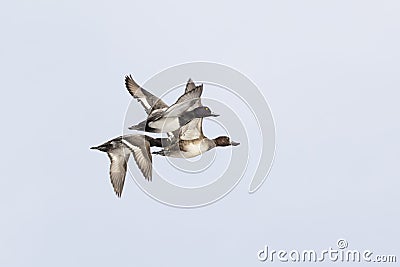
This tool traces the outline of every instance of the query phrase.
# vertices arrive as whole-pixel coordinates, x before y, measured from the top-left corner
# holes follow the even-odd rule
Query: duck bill
[[[232,141],[231,144],[232,146],[236,146],[241,145],[239,144],[241,143]]]

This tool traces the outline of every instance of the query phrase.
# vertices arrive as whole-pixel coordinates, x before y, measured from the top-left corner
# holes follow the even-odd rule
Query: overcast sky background
[[[0,60],[2,96],[0,100],[2,139],[0,192],[0,266],[257,266],[274,264],[258,262],[256,253],[266,245],[273,249],[310,249],[321,250],[336,246],[337,239],[346,238],[350,249],[371,250],[378,254],[399,254],[400,148],[399,104],[400,66],[400,2],[393,1],[270,1],[263,3],[248,1],[238,4],[227,1],[170,2],[130,1],[11,1],[2,3],[0,10]],[[123,75],[132,72],[139,83],[171,65],[199,60],[222,63],[241,71],[256,83],[267,98],[275,118],[277,147],[274,165],[266,182],[254,195],[247,194],[249,179],[243,181],[227,197],[212,205],[198,209],[177,209],[158,203],[142,192],[130,178],[126,181],[123,197],[119,200],[113,193],[108,176],[108,157],[87,149],[119,134],[130,98],[123,86]]]

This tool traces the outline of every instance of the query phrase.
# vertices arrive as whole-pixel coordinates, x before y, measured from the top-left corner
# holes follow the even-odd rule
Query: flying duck
[[[163,146],[163,150],[154,152],[151,154],[156,154],[158,155],[179,158],[191,158],[199,155],[218,146],[236,146],[241,144],[237,142],[231,141],[229,137],[225,136],[220,136],[214,139],[210,139],[204,136],[202,129],[203,118],[194,118],[189,122],[185,125],[180,128],[179,131],[175,131],[174,134],[177,133],[176,142],[169,144],[171,145]],[[193,90],[194,83],[189,79],[184,93],[188,93],[188,91]],[[197,108],[202,106],[200,99],[190,108],[195,110]]]
[[[207,107],[195,103],[199,103],[203,89],[203,85],[197,86],[189,79],[185,92],[173,105],[169,106],[160,99],[138,85],[133,79],[131,75],[125,77],[125,84],[130,94],[142,104],[148,115],[147,119],[134,126],[128,128],[132,130],[138,130],[157,133],[170,133],[180,129],[179,128],[185,125],[193,119],[214,116],[219,116],[215,114]],[[194,109],[193,106],[197,106]]]
[[[150,151],[150,147],[153,146],[162,147],[162,144],[168,143],[168,138],[154,138],[144,135],[128,135],[124,136],[121,136],[108,141],[101,145],[90,148],[92,149],[96,149],[103,152],[106,152],[109,157],[111,162],[110,167],[110,178],[115,192],[118,197],[121,197],[127,169],[127,163],[131,153],[132,154],[138,166],[146,180],[151,181],[152,177],[152,157]]]

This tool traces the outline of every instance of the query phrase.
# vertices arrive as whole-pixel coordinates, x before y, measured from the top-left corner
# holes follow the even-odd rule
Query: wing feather
[[[131,75],[127,76],[125,76],[125,85],[128,91],[144,108],[147,114],[150,114],[153,110],[158,109],[167,109],[168,105],[163,102],[163,101],[146,90],[140,87],[133,79]]]
[[[178,116],[184,112],[189,111],[194,109],[193,106],[198,105],[199,105],[200,98],[203,90],[203,85],[199,85],[201,86],[197,86],[192,90],[187,92],[180,97],[179,97],[177,101],[165,111],[165,116],[171,117]]]
[[[123,138],[122,142],[132,153],[136,163],[146,180],[152,181],[152,157],[150,151],[150,146],[149,142],[144,139],[140,140],[136,140],[136,142],[130,142]]]
[[[185,125],[180,128],[179,139],[182,140],[192,140],[196,139],[201,138],[205,135],[203,135],[202,126],[203,118],[195,118]]]
[[[188,80],[186,85],[185,92],[186,93],[196,88],[195,84],[191,78],[188,79],[190,80]]]
[[[125,179],[127,167],[127,162],[129,158],[130,153],[124,153],[123,148],[119,148],[111,151],[107,153],[109,157],[111,162],[110,167],[110,179],[113,186],[115,192],[118,197],[121,197]]]
[[[203,119],[201,118],[195,118],[188,123],[179,129],[179,139],[182,140],[192,140],[197,139],[203,137],[202,125]],[[185,92],[187,93],[188,92],[196,88],[195,84],[194,83],[190,78],[187,83]],[[198,98],[198,100],[186,111],[190,111],[198,107],[202,106],[201,99],[202,98]],[[201,87],[204,85],[200,85]]]

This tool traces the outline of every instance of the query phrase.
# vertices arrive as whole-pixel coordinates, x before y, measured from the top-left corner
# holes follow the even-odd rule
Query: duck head
[[[194,115],[196,118],[211,117],[216,117],[220,115],[213,113],[212,112],[209,107],[204,106],[200,106],[202,107],[197,107],[197,108],[193,110]]]
[[[217,147],[218,146],[235,146],[240,145],[240,143],[232,141],[231,141],[229,137],[225,136],[221,136],[219,137],[218,137],[214,139],[213,140]]]
[[[109,141],[101,145],[92,147],[89,149],[96,149],[103,152],[108,152],[117,147],[117,142],[114,140],[110,140],[112,141]]]

